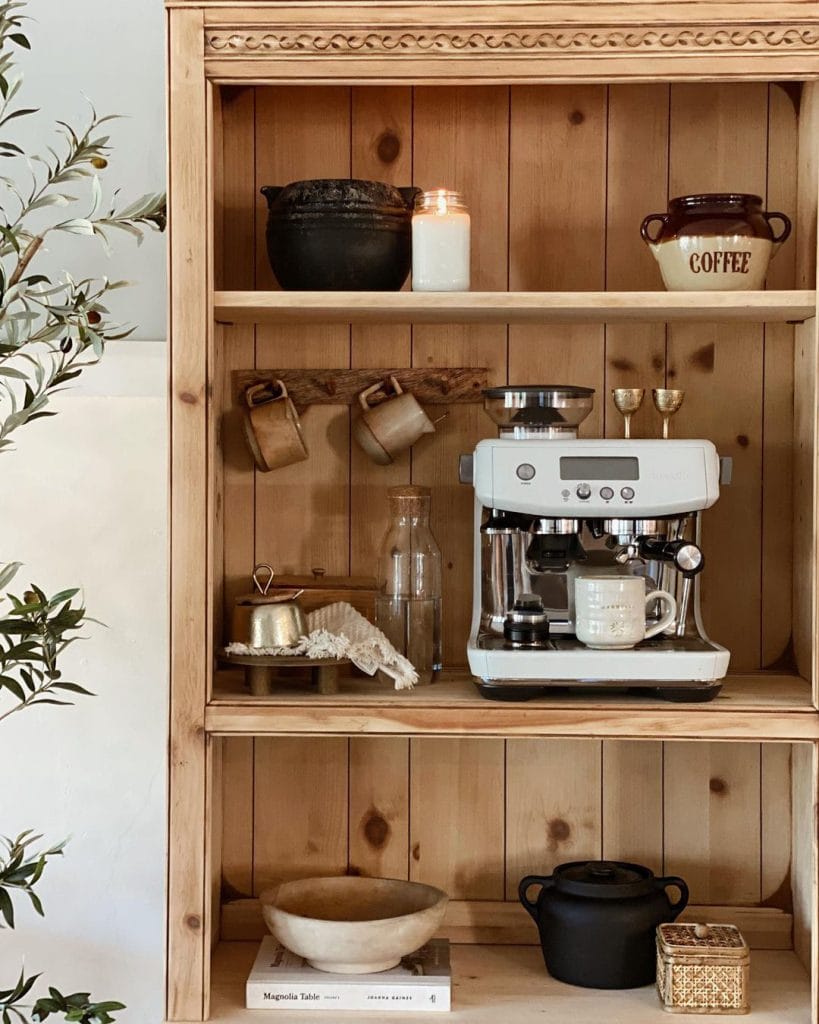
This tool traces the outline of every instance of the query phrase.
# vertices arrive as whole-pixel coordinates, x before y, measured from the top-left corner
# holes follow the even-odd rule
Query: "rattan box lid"
[[[714,924],[675,923],[659,925],[657,931],[660,952],[676,959],[683,958],[687,955],[700,957],[704,955],[738,959],[747,958],[749,954],[749,948],[738,928],[732,925]]]

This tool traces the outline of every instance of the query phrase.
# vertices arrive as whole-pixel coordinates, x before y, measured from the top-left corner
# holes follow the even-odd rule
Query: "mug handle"
[[[662,590],[655,590],[648,593],[645,599],[647,609],[650,602],[654,600],[660,600],[667,604],[667,610],[658,623],[646,630],[645,635],[645,640],[655,636],[666,629],[675,620],[677,613],[677,604],[675,599],[669,592]]]
[[[782,231],[778,238],[774,232],[773,245],[777,248],[785,242],[791,233],[792,227],[791,220],[784,214],[780,212],[765,212],[763,215],[769,224],[772,219],[781,221],[782,225]]]
[[[285,385],[282,380],[278,379],[272,382],[264,382],[258,383],[247,388],[244,394],[245,400],[249,408],[254,408],[258,406],[282,399],[287,397],[288,393]],[[264,392],[266,396],[263,401],[256,401],[257,396]],[[273,386],[279,392],[275,395],[270,393]]]
[[[689,898],[689,889],[686,882],[678,876],[669,876],[656,879],[657,889],[664,890],[670,887],[675,887],[679,889],[681,895],[679,901],[670,905],[674,916],[671,920],[675,920],[688,904]]]
[[[537,911],[537,902],[530,901],[527,895],[527,891],[531,886],[536,884],[541,887],[541,893],[545,888],[550,888],[553,884],[553,876],[536,876],[532,875],[524,877],[520,882],[518,889],[519,899],[524,908],[528,911],[533,920],[538,924]]]
[[[641,236],[647,244],[656,244],[661,234],[657,233],[655,237],[651,236],[648,229],[650,224],[655,221],[659,221],[664,226],[666,225],[668,218],[666,214],[655,213],[646,216],[642,222],[640,229]]]
[[[404,393],[402,388],[399,382],[394,376],[390,376],[389,379],[391,385],[394,391],[396,396],[398,396]]]
[[[367,388],[358,395],[359,404],[364,412],[369,411],[370,407],[368,400],[371,396],[380,391],[383,383],[379,382]]]

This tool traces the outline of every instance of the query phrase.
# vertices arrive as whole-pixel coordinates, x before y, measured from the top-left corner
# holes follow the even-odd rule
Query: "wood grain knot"
[[[312,840],[308,840],[306,844],[306,851],[309,853],[318,853],[319,849],[318,845]]]
[[[718,777],[712,777],[709,781],[709,788],[711,792],[720,795],[724,795],[728,790],[728,785],[724,780]]]
[[[739,446],[743,448],[747,448],[750,444],[750,440],[747,435],[741,434],[736,436],[736,441]]]
[[[389,164],[395,161],[399,155],[401,148],[401,140],[394,131],[387,129],[378,138],[376,146],[376,150],[379,160],[385,164]]]
[[[547,833],[549,840],[549,848],[550,852],[555,852],[561,843],[565,842],[571,837],[571,828],[568,822],[561,818],[554,818],[549,821],[547,825]]]
[[[693,365],[707,372],[712,372],[714,368],[715,356],[715,343],[710,343],[699,348],[692,354],[691,361]]]
[[[201,919],[198,915],[190,914],[185,917],[185,925],[192,930],[196,931],[201,928]]]
[[[625,372],[631,372],[636,370],[635,364],[631,361],[625,358],[618,358],[611,359],[611,366],[615,369]]]
[[[578,125],[582,124],[585,120],[585,116],[580,110],[575,110],[570,113],[568,118],[569,122],[573,125]]]
[[[420,843],[414,843],[411,850],[413,860],[420,861]]]
[[[454,563],[450,561],[447,564],[447,568],[451,570],[452,569],[454,569]]]
[[[382,849],[388,841],[391,831],[390,825],[383,815],[376,808],[371,808],[364,823],[363,829],[364,835],[369,845],[376,850]]]
[[[179,393],[179,398],[183,403],[195,405],[198,401],[196,396],[190,392],[184,391]]]
[[[659,355],[655,355],[652,357],[651,364],[653,369],[658,370],[662,369],[664,365],[664,358]]]

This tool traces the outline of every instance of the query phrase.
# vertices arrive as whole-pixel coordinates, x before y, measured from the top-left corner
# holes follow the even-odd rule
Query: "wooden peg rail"
[[[404,390],[412,393],[422,405],[476,403],[482,401],[482,390],[488,386],[488,370],[484,368],[452,367],[427,367],[423,368],[320,369],[279,369],[243,370],[234,372],[235,398],[239,399],[247,387],[255,384],[279,380],[283,381],[294,404],[300,409],[317,404],[351,405],[357,402],[357,396],[369,386],[394,376]]]

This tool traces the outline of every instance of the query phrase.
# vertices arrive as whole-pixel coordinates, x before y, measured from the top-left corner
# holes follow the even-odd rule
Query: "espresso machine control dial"
[[[590,498],[591,494],[591,486],[587,483],[579,483],[576,488],[576,496],[581,500],[586,500]]]

